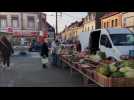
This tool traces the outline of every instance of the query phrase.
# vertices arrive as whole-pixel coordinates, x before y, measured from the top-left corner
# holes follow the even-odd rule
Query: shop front
[[[37,32],[14,32],[13,35],[13,45],[18,45],[29,46],[31,42],[32,41],[37,39]]]
[[[38,35],[37,42],[41,44],[43,43],[45,38],[48,38],[48,33],[46,32],[41,35],[39,37]]]

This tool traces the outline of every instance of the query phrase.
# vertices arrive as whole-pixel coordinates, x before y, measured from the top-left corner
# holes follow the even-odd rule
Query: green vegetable
[[[99,62],[101,59],[99,55],[91,55],[90,58],[92,58],[94,61]]]
[[[127,78],[134,78],[134,70],[133,70],[126,72],[125,75]]]
[[[113,72],[117,71],[117,66],[116,68],[115,64],[110,64],[110,66],[109,67],[111,72]]]
[[[104,65],[100,67],[99,66],[98,72],[106,76],[110,76],[111,72],[108,64],[106,64]]]
[[[98,52],[98,54],[100,57],[100,58],[104,60],[105,58],[106,60],[106,56],[105,52]]]
[[[114,78],[125,77],[125,73],[117,71],[117,72],[112,73],[111,76],[112,77]]]
[[[122,69],[121,67],[119,71],[122,72],[127,72],[133,70],[132,68],[128,67],[122,67]]]
[[[126,60],[119,63],[123,64],[121,65],[125,67],[129,67],[133,69],[134,69],[134,61]]]

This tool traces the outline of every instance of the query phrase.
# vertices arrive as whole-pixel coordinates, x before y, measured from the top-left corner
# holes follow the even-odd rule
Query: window
[[[109,22],[107,22],[107,28],[110,27],[109,24]]]
[[[93,25],[92,27],[92,31],[94,29]]]
[[[77,37],[77,32],[76,30],[75,37]]]
[[[19,22],[18,17],[12,17],[12,18],[11,22],[12,20],[11,24],[12,22],[12,27],[15,28],[19,27]]]
[[[106,40],[106,35],[102,35],[101,38],[100,43],[101,45],[105,45],[106,43],[105,44]]]
[[[94,14],[91,14],[91,20],[94,20]]]
[[[28,28],[35,28],[35,20],[33,16],[29,17],[28,18]]]
[[[131,46],[129,45],[134,46],[134,34],[129,34],[125,33],[127,34],[111,34],[110,36],[112,40],[114,45],[117,46]]]
[[[108,35],[102,35],[101,37],[100,44],[106,47],[111,48],[112,46],[108,37],[106,36]]]
[[[104,28],[106,28],[106,23],[104,23]]]
[[[0,27],[2,28],[6,28],[7,26],[7,17],[5,16],[0,16]]]
[[[112,20],[111,25],[112,23],[112,27],[114,27],[114,20]]]
[[[88,31],[90,31],[90,28],[88,26]]]
[[[134,16],[129,17],[125,18],[124,19],[124,26],[128,27],[129,26],[133,26],[134,24]]]
[[[115,19],[115,25],[117,28],[118,24],[118,19]]]

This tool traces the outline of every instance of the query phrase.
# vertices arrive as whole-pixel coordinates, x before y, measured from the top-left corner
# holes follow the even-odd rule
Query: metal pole
[[[55,39],[58,33],[58,23],[57,19],[58,15],[57,16],[58,12],[56,12],[56,34]]]

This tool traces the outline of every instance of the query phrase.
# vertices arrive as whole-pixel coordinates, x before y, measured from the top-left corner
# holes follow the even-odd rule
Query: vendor
[[[81,45],[80,41],[76,41],[76,50],[79,52],[81,52]]]

